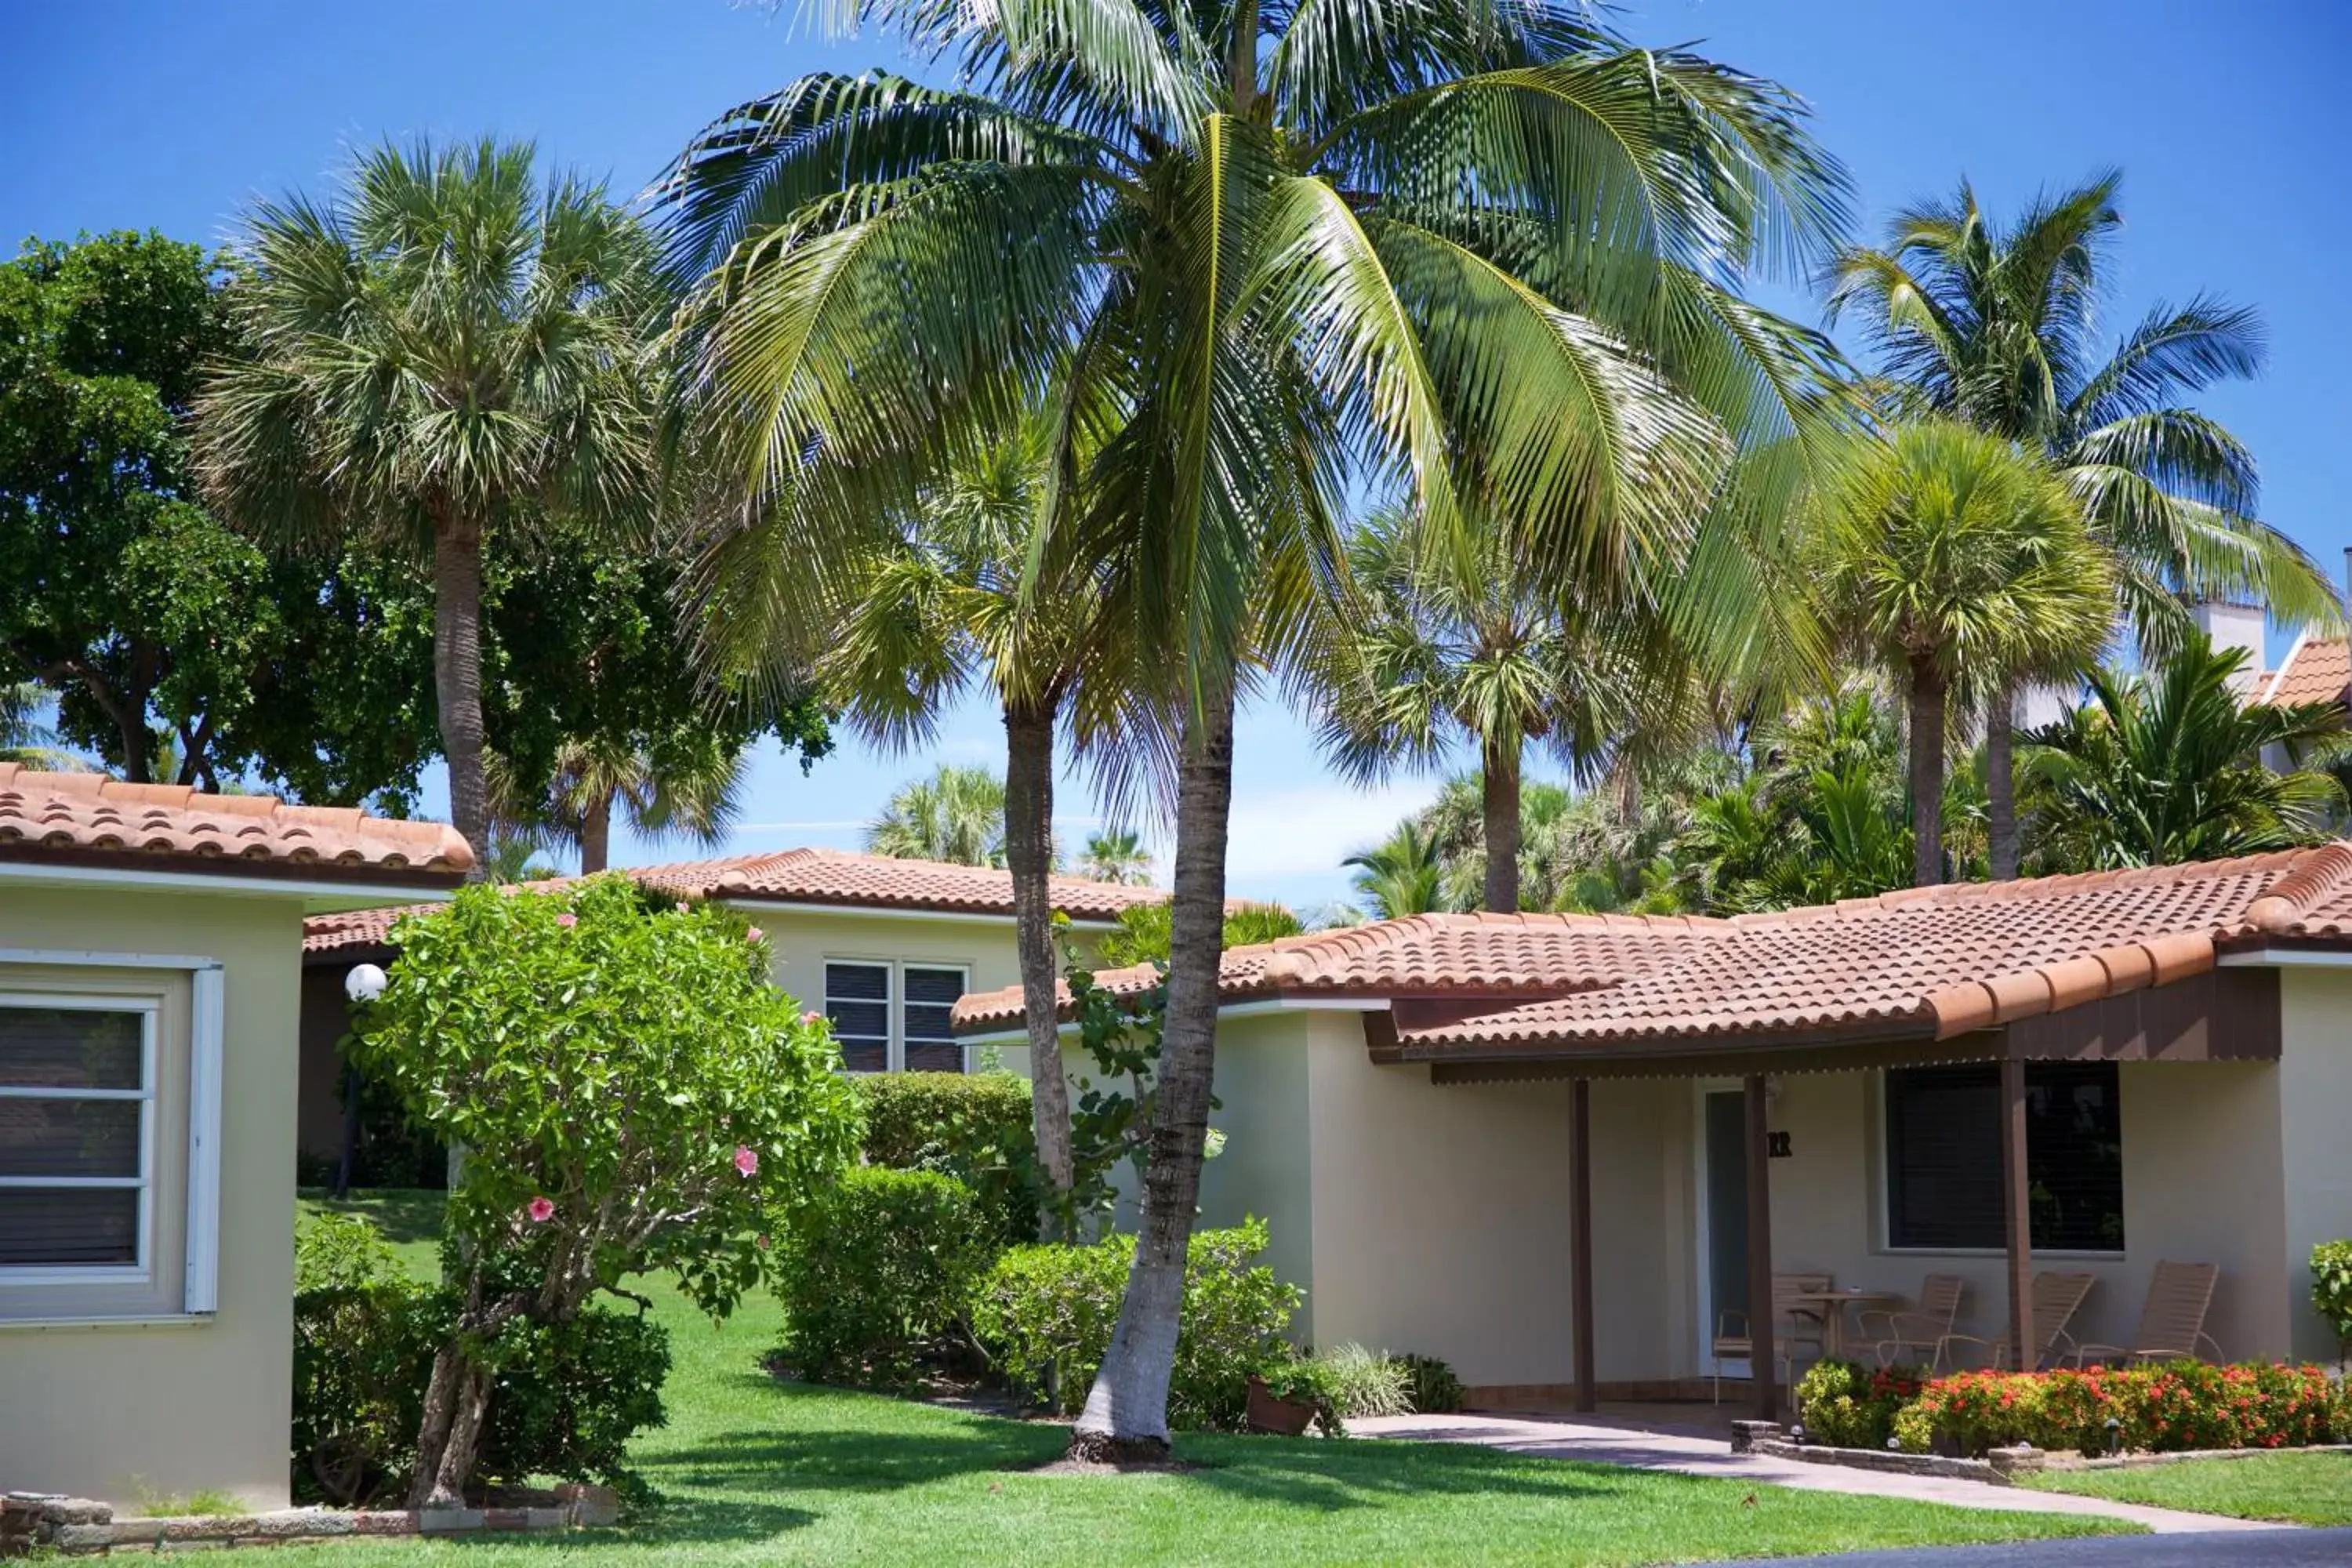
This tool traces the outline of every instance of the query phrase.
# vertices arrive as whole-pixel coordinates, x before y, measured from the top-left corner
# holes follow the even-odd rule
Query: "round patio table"
[[[1780,1295],[1782,1306],[1793,1309],[1819,1308],[1822,1326],[1823,1355],[1830,1359],[1844,1359],[1845,1320],[1848,1307],[1889,1307],[1907,1299],[1900,1292],[1856,1287],[1819,1291],[1791,1292]]]

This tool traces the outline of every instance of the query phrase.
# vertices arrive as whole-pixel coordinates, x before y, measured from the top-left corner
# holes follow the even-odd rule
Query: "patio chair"
[[[1832,1275],[1808,1273],[1772,1276],[1775,1360],[1781,1367],[1783,1386],[1795,1382],[1794,1368],[1800,1348],[1811,1351],[1811,1359],[1818,1360],[1822,1352],[1823,1321],[1819,1304],[1794,1302],[1792,1297],[1826,1292],[1833,1287]],[[1720,1404],[1721,1363],[1726,1359],[1752,1359],[1754,1347],[1746,1310],[1732,1308],[1720,1312],[1712,1345],[1714,1402]]]
[[[2070,1354],[2074,1342],[2065,1331],[2096,1281],[2093,1274],[2045,1271],[2035,1274],[2032,1285],[2032,1319],[2035,1334],[2032,1356],[2023,1370],[2039,1370],[2046,1361],[2053,1363],[2061,1357],[2060,1343],[2063,1340]],[[1994,1341],[1956,1332],[1943,1335],[1937,1347],[1937,1362],[1957,1343],[1987,1346],[1993,1367],[2009,1365],[2015,1327],[2012,1323]]]
[[[2220,1274],[2217,1265],[2159,1261],[2153,1273],[2139,1324],[2129,1345],[2084,1344],[2075,1346],[2071,1359],[2077,1367],[2092,1363],[2201,1359],[2199,1345],[2210,1348],[2213,1361],[2222,1360],[2219,1344],[2204,1332],[2203,1327]]]
[[[1863,1339],[1874,1339],[1874,1353],[1881,1368],[1895,1364],[1906,1350],[1929,1351],[1927,1364],[1931,1371],[1939,1371],[1946,1348],[1944,1342],[1952,1334],[1966,1288],[1966,1279],[1957,1275],[1929,1274],[1925,1279],[1915,1306],[1890,1311],[1867,1310],[1858,1313],[1858,1326]]]

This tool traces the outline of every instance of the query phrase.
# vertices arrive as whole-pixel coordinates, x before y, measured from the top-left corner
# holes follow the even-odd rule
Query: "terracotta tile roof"
[[[130,784],[98,773],[46,772],[0,763],[0,858],[145,864],[175,870],[293,869],[332,876],[394,877],[433,884],[457,881],[474,863],[473,852],[453,827],[438,822],[374,818],[355,808],[303,807],[261,795],[206,795],[183,785]]]
[[[880,857],[832,849],[804,848],[622,869],[642,882],[688,899],[757,900],[866,908],[998,915],[1013,914],[1010,873],[983,868]],[[1049,884],[1057,908],[1079,920],[1109,921],[1129,905],[1163,900],[1166,890],[1055,876]],[[319,917],[305,922],[304,950],[320,952],[384,944],[392,921],[411,910],[394,908]],[[536,891],[560,888],[577,879],[562,878],[526,884]]]
[[[2313,639],[2299,637],[2279,669],[2258,686],[2255,701],[2268,705],[2289,705],[2315,702],[2345,702],[2352,684],[2352,643],[2344,638]]]
[[[1561,914],[1435,913],[1290,937],[1226,952],[1221,964],[1221,990],[1229,998],[1285,994],[1507,996],[1551,995],[1617,983],[1628,975],[1653,973],[1698,931],[1725,922],[1702,918]],[[954,1013],[959,1030],[1016,1021],[1024,1015],[1020,988],[964,996]],[[1158,970],[1148,964],[1097,973],[1097,984],[1118,995],[1134,995],[1158,983]]]
[[[1271,994],[1349,994],[1370,999],[1488,995],[1505,1005],[1402,1033],[1406,1055],[1431,1058],[1528,1045],[1824,1031],[1949,1037],[2210,970],[2221,947],[2278,942],[2352,942],[2352,843],[2231,860],[1993,884],[1960,884],[1732,920],[1641,921],[1571,916],[1422,916],[1228,953],[1222,989],[1229,1003]],[[1017,1022],[1023,1012],[1017,989],[965,997],[956,1008],[957,1026],[967,1032]],[[1098,976],[1109,989],[1132,994],[1157,980],[1149,968]]]

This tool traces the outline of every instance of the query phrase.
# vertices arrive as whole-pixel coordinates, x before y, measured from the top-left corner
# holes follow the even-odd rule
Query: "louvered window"
[[[904,1067],[908,1070],[958,1072],[963,1069],[963,1051],[953,1032],[950,1021],[952,1005],[965,990],[965,972],[961,968],[907,965],[903,970],[905,1000],[902,1014]]]
[[[121,1001],[16,995],[0,1000],[0,1283],[32,1272],[136,1270],[145,1265],[152,1196],[156,1074],[153,1010]]]
[[[2006,1244],[2000,1161],[2001,1105],[1997,1065],[1971,1065],[1890,1070],[1885,1076],[1888,1239],[1893,1247],[1930,1250],[2000,1249]],[[2116,1063],[2027,1063],[2027,1156],[2031,1242],[2037,1251],[2121,1251],[2125,1246],[2118,1075]]]
[[[892,966],[887,963],[830,962],[825,966],[825,1009],[845,1068],[852,1072],[877,1072],[889,1069]]]

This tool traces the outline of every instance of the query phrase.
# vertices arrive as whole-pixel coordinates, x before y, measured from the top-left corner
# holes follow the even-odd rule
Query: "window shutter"
[[[225,973],[217,964],[194,969],[192,973],[192,1045],[189,1104],[187,1212],[183,1310],[191,1314],[210,1314],[217,1310],[220,1202],[220,1163],[225,1044]]]

